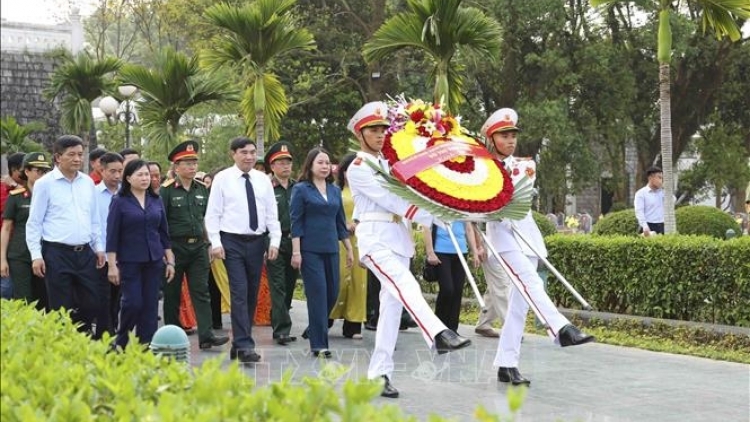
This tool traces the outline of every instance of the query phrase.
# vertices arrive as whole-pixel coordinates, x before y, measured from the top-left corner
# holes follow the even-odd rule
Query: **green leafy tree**
[[[9,154],[19,152],[30,152],[43,151],[44,149],[42,145],[32,139],[30,135],[36,132],[43,131],[46,127],[43,123],[37,122],[31,122],[24,125],[19,124],[13,116],[5,116],[0,121],[0,134],[2,150],[4,154]]]
[[[299,26],[292,12],[295,0],[259,0],[243,6],[233,6],[226,4],[217,4],[209,8],[205,15],[210,23],[222,30],[215,40],[211,48],[204,50],[204,63],[211,69],[216,69],[226,66],[237,70],[243,78],[246,85],[241,102],[241,112],[247,123],[249,133],[255,134],[259,154],[264,154],[264,142],[266,138],[273,140],[278,139],[280,122],[287,111],[288,104],[284,88],[277,75],[273,72],[275,60],[296,50],[312,50],[315,45],[314,38],[308,30]]]
[[[675,5],[672,0],[655,0],[658,12],[658,26],[657,57],[659,64],[659,89],[661,144],[661,160],[664,173],[665,207],[665,233],[672,233],[676,231],[676,225],[674,211],[674,175],[672,159],[672,138],[670,76],[673,44],[671,18],[679,5]],[[743,0],[696,0],[702,11],[702,26],[704,31],[709,28],[713,29],[715,36],[720,39],[726,37],[736,42],[741,36],[738,24],[738,19],[750,19],[750,2]],[[592,6],[604,5],[610,6],[615,3],[632,0],[591,0]]]
[[[110,57],[99,59],[94,58],[90,52],[82,51],[74,57],[67,51],[58,51],[53,55],[61,62],[52,74],[48,85],[44,90],[44,95],[50,99],[59,99],[61,103],[61,124],[64,130],[82,136],[84,149],[84,171],[88,172],[88,155],[90,136],[93,126],[92,102],[104,94],[112,91],[114,84],[111,75],[122,67],[122,62],[118,59]]]
[[[167,47],[158,58],[153,68],[137,65],[130,65],[123,67],[120,76],[123,82],[137,86],[142,97],[137,103],[138,114],[142,127],[150,142],[152,149],[159,150],[166,155],[176,144],[182,134],[181,119],[192,108],[200,104],[236,99],[236,94],[229,80],[218,75],[207,72],[200,69],[197,57],[189,57]]]
[[[434,81],[434,102],[443,101],[445,108],[456,111],[464,99],[462,92],[464,81],[462,75],[465,67],[457,61],[458,55],[463,53],[492,58],[497,57],[500,45],[500,28],[496,21],[490,18],[478,9],[471,7],[462,7],[462,0],[407,0],[407,11],[399,13],[387,20],[364,46],[363,55],[368,62],[379,61],[405,48],[413,48],[423,51],[430,59],[432,66],[429,75],[430,80]]]

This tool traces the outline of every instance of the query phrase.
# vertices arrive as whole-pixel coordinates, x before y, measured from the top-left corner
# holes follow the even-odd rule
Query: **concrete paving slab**
[[[701,421],[750,422],[750,365],[741,364],[599,344],[560,348],[545,337],[527,334],[523,343],[520,370],[532,383],[517,421],[696,422]],[[396,404],[406,413],[425,421],[431,413],[461,421],[473,420],[474,410],[480,405],[497,414],[509,416],[506,393],[509,386],[496,381],[496,369],[492,367],[498,340],[475,336],[472,326],[460,326],[459,333],[472,339],[473,345],[461,351],[439,356],[429,350],[421,335],[414,329],[400,332],[395,356],[396,368],[392,381],[402,394],[399,399],[376,398],[375,404]],[[310,356],[308,342],[298,337],[307,323],[305,302],[295,301],[292,308],[293,333],[299,340],[287,346],[276,345],[272,340],[270,327],[255,327],[253,333],[262,362],[244,370],[261,385],[279,380],[286,371],[291,371],[294,380],[319,375],[323,362]],[[330,333],[330,346],[335,356],[330,362],[351,367],[346,377],[354,379],[365,377],[374,341],[374,332],[364,331],[362,340],[345,339],[341,334],[341,322],[337,321]],[[192,364],[199,364],[209,358],[218,357],[228,364],[228,346],[207,351],[199,351],[196,336],[191,336]],[[225,314],[225,327],[231,326]]]

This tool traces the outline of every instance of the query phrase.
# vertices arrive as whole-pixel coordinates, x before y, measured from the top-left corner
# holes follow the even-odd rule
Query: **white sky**
[[[59,22],[61,17],[67,16],[67,8],[74,5],[78,7],[81,12],[81,15],[86,16],[93,13],[99,1],[95,0],[0,0],[0,17],[9,21],[37,23],[52,23]],[[743,37],[750,37],[750,20],[742,27]]]

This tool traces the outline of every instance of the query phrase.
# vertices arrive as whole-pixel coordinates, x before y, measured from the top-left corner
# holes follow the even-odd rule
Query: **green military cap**
[[[47,169],[51,169],[51,165],[47,156],[44,152],[32,152],[34,153],[29,153],[24,156],[22,164],[23,168],[30,167],[40,168]]]
[[[200,146],[198,142],[194,140],[190,140],[181,143],[178,145],[169,153],[168,158],[169,161],[174,163],[180,160],[194,160],[198,159],[198,153]]]
[[[269,165],[273,163],[276,160],[284,158],[292,159],[291,149],[291,145],[283,140],[272,145],[269,149],[264,158],[265,163]]]

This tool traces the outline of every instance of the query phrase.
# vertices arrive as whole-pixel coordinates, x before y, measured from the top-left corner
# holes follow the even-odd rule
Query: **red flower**
[[[419,109],[411,113],[410,117],[413,122],[418,123],[423,119],[425,115],[423,110]]]

